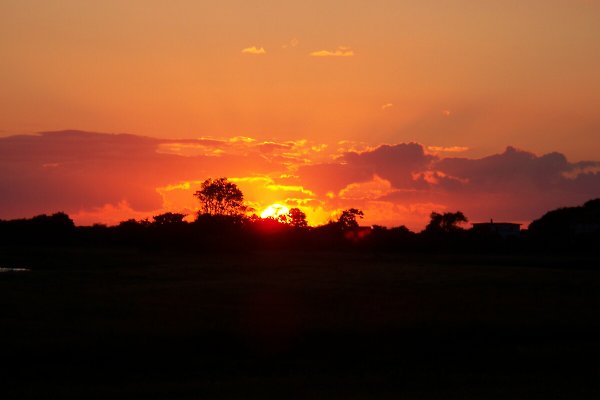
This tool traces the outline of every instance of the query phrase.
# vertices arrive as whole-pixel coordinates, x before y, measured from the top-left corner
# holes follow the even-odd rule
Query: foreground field
[[[30,272],[0,272],[0,339],[2,346],[0,398],[163,398],[343,398],[464,399],[599,398],[600,386],[600,269],[594,269],[597,260],[571,258],[400,256],[323,253],[252,253],[234,256],[146,254],[121,250],[38,250],[23,253],[5,248],[0,257],[0,267],[28,267]]]

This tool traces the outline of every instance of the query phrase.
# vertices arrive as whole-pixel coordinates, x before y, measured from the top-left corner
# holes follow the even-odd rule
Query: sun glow
[[[272,204],[267,207],[261,214],[261,218],[276,218],[282,215],[286,215],[289,211],[288,207],[285,206],[280,204]]]

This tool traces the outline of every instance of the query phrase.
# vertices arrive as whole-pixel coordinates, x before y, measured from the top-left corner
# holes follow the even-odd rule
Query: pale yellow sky
[[[348,139],[376,144],[415,141],[432,146],[467,146],[475,156],[502,150],[507,144],[542,153],[558,149],[574,160],[598,158],[600,145],[600,2],[591,0],[405,1],[396,0],[280,1],[64,1],[0,0],[0,135],[71,128],[104,132],[124,132],[171,138],[250,136],[262,139],[292,140],[305,138],[325,143]]]

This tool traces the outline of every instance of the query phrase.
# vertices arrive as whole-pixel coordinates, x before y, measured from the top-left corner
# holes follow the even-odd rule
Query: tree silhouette
[[[243,194],[236,184],[228,181],[227,178],[221,178],[215,179],[209,178],[202,183],[200,190],[195,192],[194,196],[198,198],[200,202],[200,209],[199,214],[234,216],[239,215],[247,210],[243,203]]]
[[[430,221],[424,230],[427,232],[440,232],[445,233],[454,232],[463,229],[458,225],[468,222],[468,220],[464,214],[460,211],[454,212],[456,213],[449,212],[442,214],[436,212],[432,212],[430,216]]]
[[[573,207],[565,207],[549,211],[540,218],[532,222],[529,226],[529,231],[533,236],[565,237],[585,233],[600,233],[600,199],[593,199],[586,202],[583,206]]]
[[[340,216],[338,220],[338,224],[345,230],[358,228],[359,225],[356,218],[363,218],[365,214],[361,210],[354,208],[349,208],[351,209],[344,210]]]
[[[300,228],[304,228],[308,226],[307,220],[306,218],[306,214],[298,208],[292,208],[288,211],[287,218],[288,224],[294,227]]]
[[[183,223],[183,219],[186,215],[185,214],[168,212],[159,215],[153,216],[154,224],[160,226],[180,224]]]

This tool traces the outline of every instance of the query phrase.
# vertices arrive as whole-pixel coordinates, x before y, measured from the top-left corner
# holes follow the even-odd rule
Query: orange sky
[[[0,2],[0,137],[71,128],[99,132],[123,132],[172,140],[181,139],[251,137],[257,142],[304,142],[317,146],[327,145],[328,156],[313,150],[308,157],[312,163],[328,162],[351,147],[340,142],[360,143],[358,150],[373,149],[382,144],[421,143],[426,150],[443,147],[461,149],[460,156],[480,159],[493,154],[502,154],[508,145],[540,155],[558,150],[572,162],[598,159],[600,140],[600,0],[407,1],[395,0],[246,1],[148,0],[85,2],[74,0],[55,1],[4,0]],[[213,173],[243,179],[290,172],[281,168],[253,170],[240,161],[240,170]],[[161,182],[168,186],[202,177],[175,171]],[[366,191],[388,191],[384,178],[377,174]],[[104,206],[116,208],[127,196],[113,196]],[[346,195],[357,197],[358,188],[344,188]],[[416,208],[406,206],[400,213],[414,215]],[[424,209],[437,205],[428,197]],[[259,190],[242,180],[248,191]],[[306,186],[306,182],[291,182],[297,186]],[[81,213],[89,211],[82,202]]]

